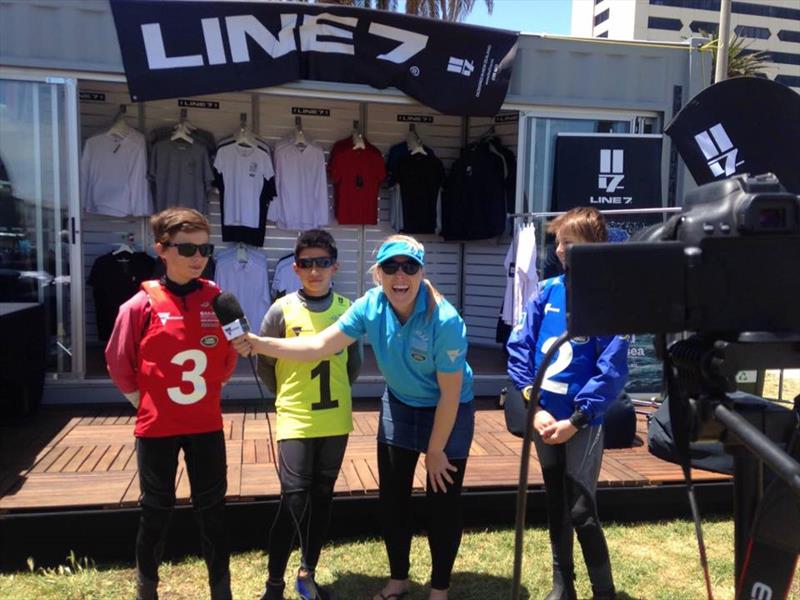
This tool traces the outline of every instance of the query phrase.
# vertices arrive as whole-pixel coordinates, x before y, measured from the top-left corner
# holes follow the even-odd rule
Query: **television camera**
[[[567,256],[568,308],[568,337],[654,332],[665,375],[673,434],[690,493],[690,501],[697,522],[696,502],[691,491],[689,443],[721,440],[734,459],[734,510],[737,598],[777,598],[786,597],[800,549],[800,397],[796,398],[793,409],[751,411],[739,406],[729,394],[736,389],[736,374],[741,370],[800,368],[800,197],[786,192],[774,174],[741,175],[702,186],[687,194],[682,211],[622,244],[581,244],[570,249]],[[777,477],[763,492],[761,467],[765,463]],[[700,529],[696,523],[709,596],[711,592]],[[684,334],[668,345],[666,334]]]

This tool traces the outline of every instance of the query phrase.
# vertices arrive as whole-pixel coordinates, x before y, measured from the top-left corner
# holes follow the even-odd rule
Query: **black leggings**
[[[229,569],[229,552],[224,502],[227,487],[225,442],[223,431],[158,438],[138,438],[136,442],[141,498],[141,513],[136,544],[136,563],[140,575],[153,582],[158,582],[158,569],[164,549],[169,521],[175,502],[175,483],[179,449],[184,451],[186,470],[189,478],[192,502],[200,529],[202,551],[208,570],[213,597],[230,597]]]
[[[282,495],[279,510],[269,534],[268,555],[268,568],[269,578],[274,581],[283,580],[289,557],[296,537],[300,534],[301,566],[311,572],[315,570],[325,538],[330,518],[334,486],[344,457],[348,435],[318,438],[282,440],[278,442],[279,468]]]
[[[411,496],[414,472],[419,458],[419,452],[378,442],[378,461],[380,484],[380,503],[382,514],[383,536],[389,560],[392,579],[403,580],[408,578],[410,545],[412,536],[411,511]],[[426,491],[429,517],[428,540],[432,559],[431,588],[445,590],[449,588],[452,569],[460,544],[463,528],[460,498],[467,458],[449,460],[459,470],[449,473],[455,482],[447,486],[447,492],[434,493],[428,481]]]
[[[554,568],[571,580],[573,573],[573,539],[576,532],[595,594],[613,594],[614,585],[608,549],[597,509],[595,493],[603,455],[603,426],[596,425],[581,429],[566,443],[555,445],[544,444],[538,434],[533,436],[544,479],[549,530]]]

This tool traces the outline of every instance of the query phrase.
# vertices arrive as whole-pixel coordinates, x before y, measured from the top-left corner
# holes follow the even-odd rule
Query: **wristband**
[[[589,415],[578,408],[569,418],[569,422],[577,429],[582,429],[588,426],[590,419]]]

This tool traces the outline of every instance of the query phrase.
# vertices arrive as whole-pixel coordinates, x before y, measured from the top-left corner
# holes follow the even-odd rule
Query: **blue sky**
[[[570,35],[571,0],[495,0],[492,15],[488,14],[484,0],[476,0],[475,7],[464,23],[500,28],[531,33],[544,33]]]

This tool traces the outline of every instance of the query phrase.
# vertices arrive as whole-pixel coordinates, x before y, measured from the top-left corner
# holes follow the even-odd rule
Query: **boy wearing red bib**
[[[171,208],[151,217],[156,251],[165,264],[166,274],[160,280],[146,281],[139,292],[120,307],[114,329],[105,351],[109,373],[115,384],[137,409],[135,433],[142,509],[136,543],[137,582],[137,600],[157,600],[158,569],[166,538],[168,521],[175,503],[175,482],[179,451],[183,450],[190,484],[192,501],[201,529],[202,548],[208,569],[212,600],[231,599],[228,544],[224,518],[224,499],[227,487],[225,448],[220,402],[222,386],[232,375],[237,359],[235,351],[226,340],[212,307],[213,300],[220,292],[216,283],[199,278],[213,251],[213,245],[208,243],[210,228],[206,218],[194,209]]]

